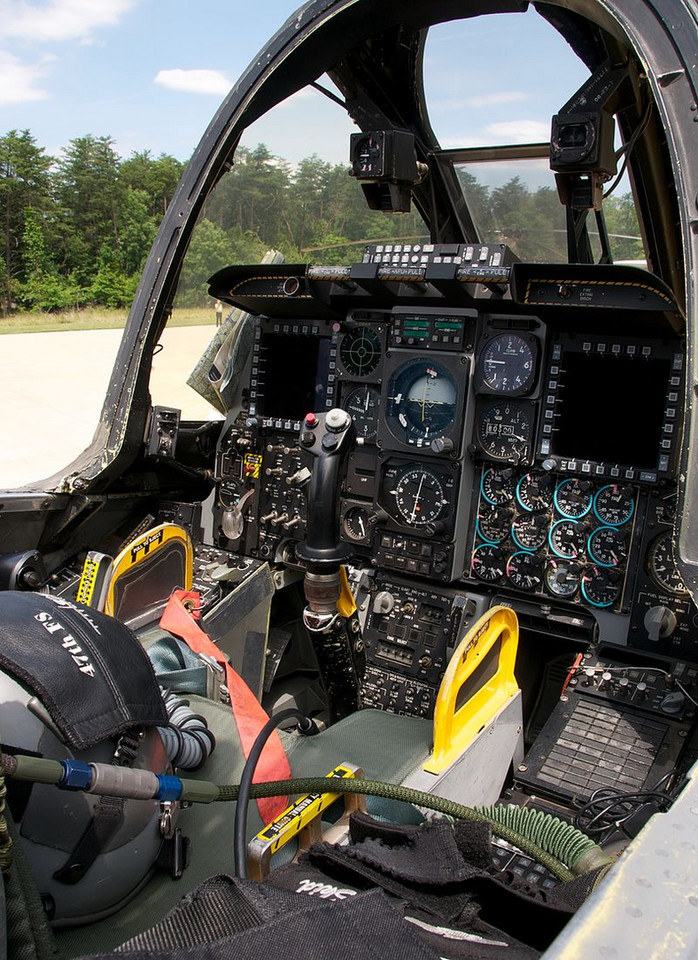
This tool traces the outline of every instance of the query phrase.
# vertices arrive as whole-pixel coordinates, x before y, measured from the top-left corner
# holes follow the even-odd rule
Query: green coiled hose
[[[613,863],[594,842],[571,825],[550,815],[528,808],[498,806],[481,808],[470,808],[445,798],[393,784],[363,779],[332,779],[329,785],[327,777],[312,777],[253,784],[250,793],[251,799],[289,794],[321,793],[330,790],[337,793],[357,793],[382,797],[431,809],[457,819],[486,822],[496,836],[510,843],[540,863],[561,881],[567,882],[574,877]],[[221,801],[237,800],[239,789],[237,785],[218,785],[218,796],[209,799]],[[186,781],[186,786],[195,787],[196,781]]]
[[[530,807],[499,805],[477,806],[476,811],[492,821],[505,826],[525,836],[568,866],[575,875],[583,874],[611,862],[594,841],[570,824],[552,815]]]

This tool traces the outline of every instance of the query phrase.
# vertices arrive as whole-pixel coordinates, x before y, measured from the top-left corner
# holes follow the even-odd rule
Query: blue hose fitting
[[[90,764],[82,761],[74,760],[63,760],[61,763],[64,772],[62,777],[57,786],[62,789],[76,791],[87,791],[90,787],[93,777],[93,772]]]
[[[159,788],[155,798],[163,802],[179,800],[182,794],[183,786],[180,778],[172,775],[157,775],[156,778],[159,784]]]

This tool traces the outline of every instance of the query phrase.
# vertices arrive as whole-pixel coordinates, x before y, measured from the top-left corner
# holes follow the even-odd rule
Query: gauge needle
[[[361,532],[362,537],[365,538],[366,536],[366,531],[362,516],[359,516],[359,524]]]
[[[418,508],[418,505],[421,494],[421,490],[424,482],[425,476],[424,472],[422,474],[416,496],[411,518],[411,522],[414,522]]]

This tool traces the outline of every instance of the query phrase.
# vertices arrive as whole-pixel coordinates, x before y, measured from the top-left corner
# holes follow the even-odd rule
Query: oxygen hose
[[[168,716],[169,723],[167,727],[158,727],[168,758],[174,767],[193,771],[198,769],[210,755],[215,747],[215,737],[209,729],[205,718],[191,710],[188,700],[181,698],[171,691],[161,686],[160,689]]]
[[[540,863],[561,881],[567,882],[577,876],[614,863],[594,842],[570,824],[549,815],[542,815],[548,822],[541,824],[539,811],[526,808],[516,808],[517,828],[506,822],[509,807],[470,808],[448,799],[398,785],[363,779],[332,779],[331,792],[371,795],[430,809],[456,819],[485,822],[489,825],[494,835],[510,843]],[[329,788],[326,777],[310,777],[251,785],[249,799],[288,794],[323,793]],[[238,801],[239,789],[238,785],[217,785],[217,796],[210,796],[212,801]],[[187,793],[190,787],[197,793],[194,781],[186,781]],[[188,799],[198,799],[193,794]]]
[[[458,819],[486,822],[496,836],[508,842],[543,865],[561,881],[567,882],[574,877],[614,863],[594,842],[570,825],[551,817],[549,821],[541,821],[538,811],[517,810],[519,829],[535,834],[535,840],[503,822],[509,814],[490,816],[488,812],[467,807],[447,799],[402,786],[363,779],[331,779],[324,776],[251,784],[249,792],[250,799],[274,796],[326,792],[363,794],[411,803]],[[66,789],[78,789],[115,796],[209,803],[214,802],[237,801],[240,796],[240,785],[218,785],[208,781],[153,774],[148,771],[119,769],[119,783],[109,779],[112,769],[106,764],[88,764],[76,761],[56,761],[20,755],[14,756],[2,754],[2,767],[6,776],[28,781],[55,784]]]
[[[594,841],[569,824],[560,819],[530,808],[499,806],[469,808],[448,800],[396,785],[354,780],[343,781],[347,784],[371,784],[381,796],[396,800],[437,809],[434,805],[414,798],[418,795],[452,805],[452,809],[441,809],[443,813],[460,819],[479,820],[487,822],[495,835],[513,844],[545,866],[560,879],[571,879],[573,875],[584,874],[610,862]],[[256,797],[252,790],[252,781],[258,758],[271,732],[287,718],[295,717],[301,720],[302,715],[292,708],[272,717],[258,734],[245,764],[237,797],[235,820],[235,861],[237,876],[247,879],[245,846],[248,803],[250,799]],[[297,787],[299,793],[323,793],[322,777],[317,786]],[[315,732],[306,726],[312,722],[303,717],[298,729],[305,734]],[[347,787],[347,792],[372,793],[370,789],[352,790]],[[289,782],[288,793],[293,791],[292,784],[306,783],[301,780]],[[219,800],[229,799],[224,794],[226,787],[221,787]],[[268,783],[258,787],[271,787]],[[307,782],[313,783],[316,777]]]

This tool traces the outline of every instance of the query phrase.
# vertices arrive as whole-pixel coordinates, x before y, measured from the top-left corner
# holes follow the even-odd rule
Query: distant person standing
[[[223,312],[223,305],[220,300],[216,300],[215,307],[216,327],[220,327],[222,322]]]

